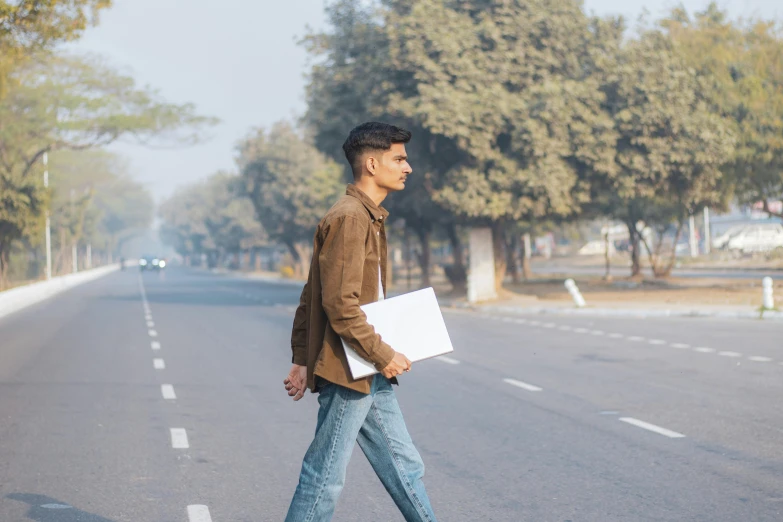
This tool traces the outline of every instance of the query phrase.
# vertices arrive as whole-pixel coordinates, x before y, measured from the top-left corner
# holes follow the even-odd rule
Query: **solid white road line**
[[[730,351],[722,351],[717,353],[721,356],[736,358],[737,357],[741,357],[742,355],[741,353]]]
[[[647,342],[652,345],[662,345],[666,344],[666,341],[658,339],[652,339]]]
[[[629,336],[627,339],[630,341],[638,342],[644,340],[644,337],[638,336]]]
[[[683,434],[652,424],[633,418],[627,417],[623,417],[618,420],[662,435],[671,438],[682,438],[686,436]]]
[[[167,400],[176,400],[176,395],[172,384],[162,384],[161,389],[163,398]]]
[[[185,429],[181,428],[170,428],[172,448],[175,449],[189,449],[189,444],[187,434]]]
[[[533,392],[537,392],[542,391],[542,388],[520,381],[512,379],[506,378],[502,380],[508,384],[525,390]]]
[[[153,360],[153,365],[155,370],[161,370],[165,369],[165,363],[163,359],[157,358]]]
[[[705,347],[696,347],[698,348],[694,348],[694,351],[701,353],[713,353],[717,350],[711,348]]]
[[[212,522],[208,507],[205,505],[189,505],[187,508],[188,517],[190,522]]]
[[[161,349],[161,344],[157,341],[153,341],[152,340],[151,345],[152,350],[156,350],[156,351]]]
[[[439,356],[441,357],[436,357],[436,359],[441,361],[442,362],[449,364],[455,365],[460,364],[460,361],[446,356]]]
[[[751,356],[747,358],[751,361],[758,362],[770,362],[774,359],[768,357],[762,356]]]
[[[681,349],[689,349],[690,347],[690,345],[682,343],[672,343],[670,346],[674,348]]]
[[[148,332],[149,336],[152,337],[157,337],[158,334],[156,330],[154,330],[150,329]]]

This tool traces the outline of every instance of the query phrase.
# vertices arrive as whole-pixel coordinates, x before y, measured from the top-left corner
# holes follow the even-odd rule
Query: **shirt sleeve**
[[[302,366],[307,366],[307,333],[306,329],[307,323],[307,309],[309,282],[305,284],[300,297],[300,301],[294,316],[291,339],[292,357],[292,363]]]
[[[362,287],[365,258],[365,241],[368,231],[368,224],[359,219],[349,216],[336,218],[325,230],[319,260],[322,291],[323,308],[334,331],[362,357],[372,363],[379,371],[386,367],[395,355],[395,351],[388,345],[368,322],[366,316],[360,307],[360,296]]]

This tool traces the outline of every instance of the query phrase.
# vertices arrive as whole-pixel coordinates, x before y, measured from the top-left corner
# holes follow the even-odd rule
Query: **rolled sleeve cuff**
[[[373,359],[373,363],[376,369],[380,372],[391,362],[394,357],[396,353],[387,343],[381,342],[381,344],[374,354]]]
[[[301,366],[307,366],[307,356],[305,348],[293,348],[292,363]]]

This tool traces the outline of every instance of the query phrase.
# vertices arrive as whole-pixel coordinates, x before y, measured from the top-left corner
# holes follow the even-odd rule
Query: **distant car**
[[[722,249],[727,247],[729,240],[744,230],[748,225],[737,225],[731,227],[723,233],[716,237],[712,241],[712,247],[716,249]]]
[[[744,254],[762,252],[769,252],[778,248],[783,248],[783,225],[779,224],[762,224],[748,226],[728,240],[727,248],[732,251],[738,251]]]
[[[159,271],[165,268],[167,264],[165,259],[160,258],[152,256],[145,256],[140,259],[139,262],[140,271]]]

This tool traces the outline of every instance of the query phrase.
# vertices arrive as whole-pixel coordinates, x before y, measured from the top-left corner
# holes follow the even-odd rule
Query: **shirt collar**
[[[361,189],[352,184],[348,184],[346,191],[347,195],[357,198],[366,208],[372,217],[373,221],[380,220],[386,220],[390,213],[382,207],[375,204],[370,197],[365,194]]]

